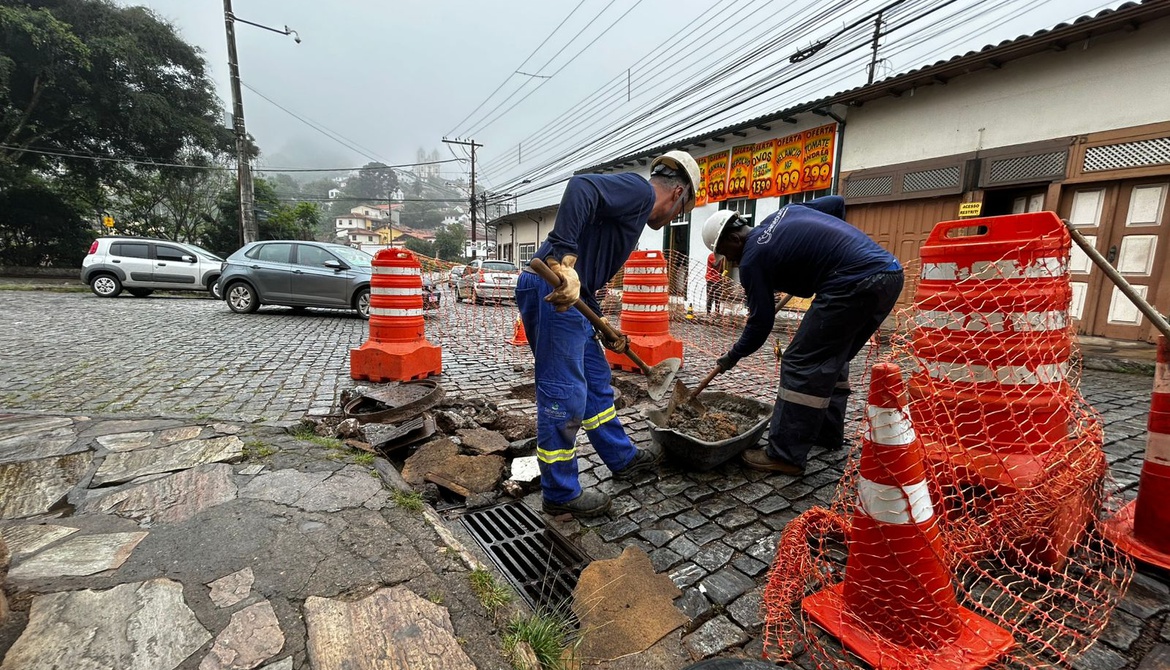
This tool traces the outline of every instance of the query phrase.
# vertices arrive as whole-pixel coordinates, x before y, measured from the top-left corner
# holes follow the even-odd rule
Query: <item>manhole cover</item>
[[[570,601],[581,571],[590,560],[585,554],[563,536],[548,526],[544,519],[523,503],[516,502],[496,506],[472,512],[462,517],[462,523],[525,600],[537,611],[556,611]]]

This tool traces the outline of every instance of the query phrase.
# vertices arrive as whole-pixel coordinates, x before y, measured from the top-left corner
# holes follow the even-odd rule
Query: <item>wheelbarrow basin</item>
[[[772,405],[756,400],[716,391],[701,393],[699,398],[710,410],[729,409],[758,418],[750,428],[736,436],[715,442],[709,442],[669,427],[664,409],[648,410],[646,414],[651,423],[650,431],[653,442],[659,446],[670,460],[684,469],[695,471],[705,471],[713,469],[735,457],[756,443],[767,428],[772,414]]]

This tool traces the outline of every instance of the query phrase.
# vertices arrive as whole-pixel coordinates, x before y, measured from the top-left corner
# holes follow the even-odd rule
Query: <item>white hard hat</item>
[[[734,210],[720,210],[710,216],[704,224],[701,233],[704,244],[714,253],[718,241],[725,227],[732,221],[738,218],[738,213]]]
[[[689,212],[693,209],[701,177],[698,165],[689,153],[679,150],[672,150],[654,159],[651,165],[651,175],[654,171],[654,168],[661,164],[685,176],[690,186],[690,193],[685,211]]]

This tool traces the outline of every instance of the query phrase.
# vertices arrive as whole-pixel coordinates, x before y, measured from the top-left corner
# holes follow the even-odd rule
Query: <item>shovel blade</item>
[[[651,399],[657,402],[664,398],[681,365],[681,360],[677,358],[670,358],[659,363],[651,368],[647,377],[647,391]]]

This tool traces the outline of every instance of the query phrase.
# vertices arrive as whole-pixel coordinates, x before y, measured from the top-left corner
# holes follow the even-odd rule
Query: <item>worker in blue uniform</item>
[[[540,467],[544,512],[551,514],[569,513],[579,517],[603,515],[610,508],[610,496],[596,489],[583,490],[579,484],[575,439],[582,427],[595,450],[615,477],[626,477],[652,469],[661,458],[660,451],[635,448],[617,419],[610,371],[602,346],[624,353],[629,340],[604,341],[582,314],[571,307],[580,298],[598,314],[602,313],[594,295],[621,269],[638,242],[645,225],[657,231],[683,212],[692,210],[700,171],[690,154],[673,150],[653,160],[649,180],[633,173],[576,176],[567,183],[553,229],[534,254],[562,278],[560,286],[554,289],[527,266],[516,284],[516,302],[535,360],[537,419],[537,455]]]
[[[813,446],[835,449],[843,445],[850,363],[891,312],[903,287],[903,270],[896,258],[858,229],[846,222],[843,198],[829,195],[806,203],[787,205],[752,228],[732,210],[712,214],[701,232],[706,246],[738,267],[749,315],[740,339],[717,362],[713,376],[731,369],[739,360],[759,349],[769,338],[775,319],[774,293],[785,292],[802,298],[815,296],[782,358],[779,387],[766,448],[745,451],[743,461],[752,469],[796,475],[802,474]]]

